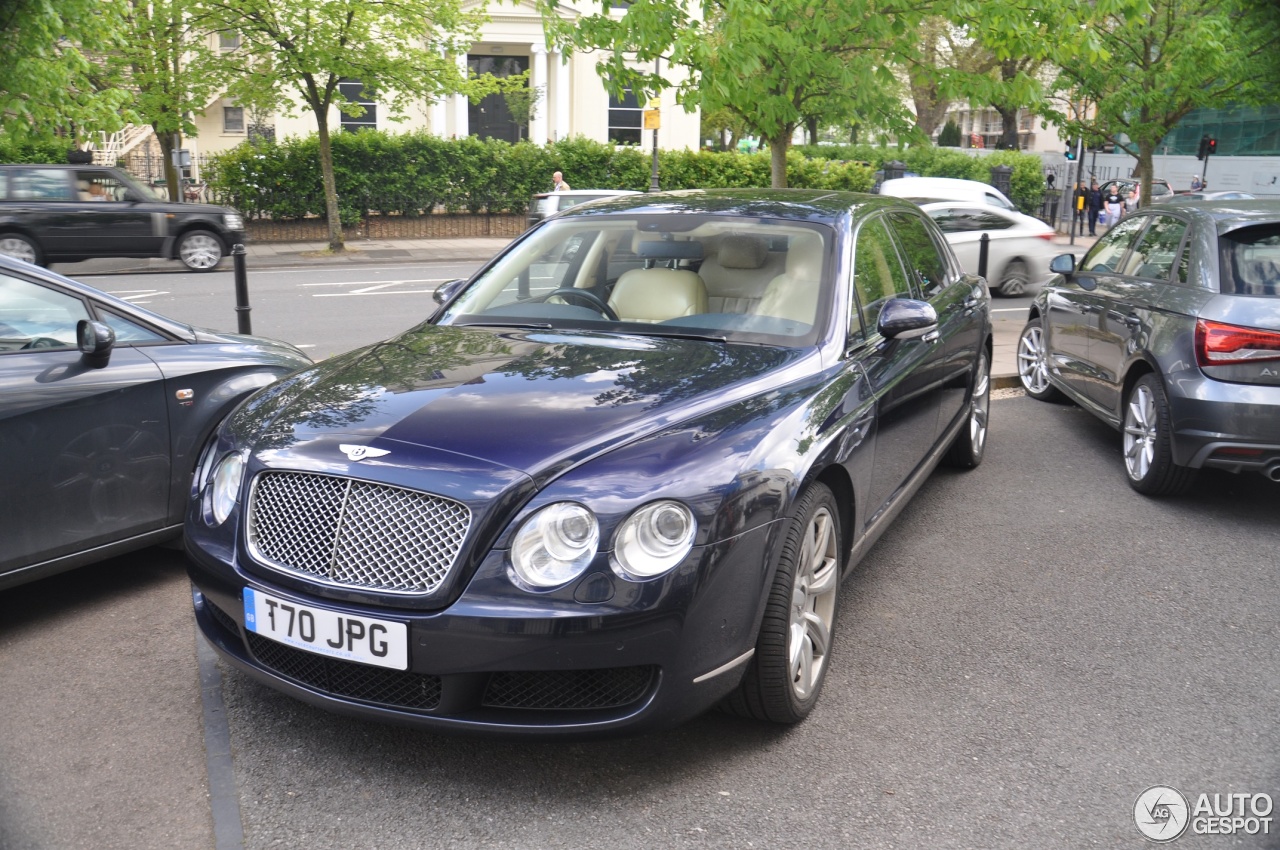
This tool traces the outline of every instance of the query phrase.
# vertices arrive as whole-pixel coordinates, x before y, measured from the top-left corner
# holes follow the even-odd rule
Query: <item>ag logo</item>
[[[359,461],[368,458],[375,458],[384,456],[391,453],[387,450],[376,449],[361,445],[344,444],[340,444],[339,449],[352,461]]]
[[[1158,843],[1171,842],[1182,835],[1189,823],[1189,807],[1186,799],[1178,790],[1165,786],[1153,786],[1140,794],[1134,805],[1134,820],[1141,833],[1147,838]]]

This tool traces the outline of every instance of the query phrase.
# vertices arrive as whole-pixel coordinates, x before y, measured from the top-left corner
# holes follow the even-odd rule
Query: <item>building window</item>
[[[359,104],[364,109],[363,113],[357,116],[349,115],[344,112],[340,112],[340,121],[341,127],[344,131],[353,132],[366,129],[377,129],[377,109],[374,92],[366,90],[363,84],[357,80],[346,79],[339,82],[339,90],[342,96],[348,101]]]
[[[219,48],[223,51],[232,51],[238,49],[241,44],[241,35],[237,32],[219,32]]]
[[[243,134],[245,131],[245,123],[244,108],[236,106],[223,106],[223,132],[229,134]]]
[[[642,140],[643,109],[635,93],[627,88],[621,98],[610,95],[608,114],[608,142],[617,145],[640,145]]]
[[[468,130],[471,135],[483,139],[497,139],[513,143],[525,138],[528,131],[529,116],[514,117],[504,96],[500,94],[490,94],[478,102],[468,101]],[[498,56],[482,54],[472,54],[467,57],[469,76],[474,77],[488,73],[499,79],[520,75],[528,71],[530,59],[526,56]],[[535,112],[543,109],[543,104],[539,103],[532,108]]]

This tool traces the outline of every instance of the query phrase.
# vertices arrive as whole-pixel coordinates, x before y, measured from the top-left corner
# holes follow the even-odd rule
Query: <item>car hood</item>
[[[791,371],[811,351],[695,340],[580,332],[514,331],[424,325],[393,339],[329,360],[287,382],[274,397],[247,406],[235,427],[242,437],[257,432],[273,466],[284,466],[314,453],[315,444],[348,443],[391,451],[397,443],[432,449],[408,454],[437,457],[442,452],[483,461],[543,479],[600,453],[693,416],[762,392],[800,375]]]

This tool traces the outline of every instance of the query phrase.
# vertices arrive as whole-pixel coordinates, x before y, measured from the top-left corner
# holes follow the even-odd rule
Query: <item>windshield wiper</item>
[[[513,328],[541,330],[551,330],[555,327],[549,323],[542,323],[519,321],[504,321],[486,320],[484,321],[465,321],[451,323],[455,327],[474,327],[479,326]]]
[[[644,336],[654,336],[668,338],[723,343],[728,343],[728,336],[720,336],[704,333],[685,332],[668,330],[652,330],[636,331],[628,330],[627,335]]]

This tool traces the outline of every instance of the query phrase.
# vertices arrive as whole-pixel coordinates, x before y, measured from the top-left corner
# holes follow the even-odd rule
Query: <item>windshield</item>
[[[832,229],[798,221],[678,213],[655,215],[595,215],[550,221],[514,246],[449,305],[437,322],[454,325],[527,326],[689,337],[790,346],[812,345],[829,315]]]

